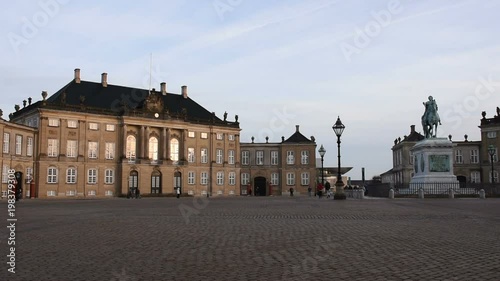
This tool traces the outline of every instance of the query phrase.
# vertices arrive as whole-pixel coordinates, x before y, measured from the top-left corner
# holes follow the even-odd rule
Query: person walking
[[[324,187],[322,183],[320,182],[317,187],[318,197],[321,199],[323,192]]]
[[[331,186],[329,182],[327,180],[325,184],[325,189],[327,196],[327,198],[330,198],[331,196]]]
[[[311,195],[312,189],[309,185],[308,190],[309,197],[313,196]]]
[[[177,196],[175,197],[180,198],[180,192],[181,194],[180,187],[178,187],[177,186],[176,191]]]
[[[292,187],[289,189],[290,195],[291,196],[293,197],[294,195],[293,196],[294,190]]]

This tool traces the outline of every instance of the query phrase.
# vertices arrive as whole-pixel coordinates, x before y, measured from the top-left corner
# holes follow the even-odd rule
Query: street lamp
[[[326,152],[326,151],[323,146],[322,144],[319,150],[319,153],[321,157],[321,177],[322,181],[321,182],[323,186],[324,183],[324,168],[323,166],[324,156]]]
[[[493,145],[489,145],[488,148],[488,154],[490,155],[491,169],[491,182],[493,185],[494,181],[494,163],[493,159],[496,151],[495,147]]]
[[[343,185],[341,171],[341,165],[340,146],[340,142],[341,144],[340,138],[345,128],[345,125],[343,125],[339,117],[338,118],[336,122],[332,128],[335,133],[337,137],[338,151],[338,172],[336,184],[336,190],[334,195],[334,199],[337,200],[344,200],[347,198],[346,197],[343,190]]]

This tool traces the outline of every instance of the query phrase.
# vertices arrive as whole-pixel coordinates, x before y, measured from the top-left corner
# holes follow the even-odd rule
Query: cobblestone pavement
[[[356,200],[338,201],[305,197],[236,197],[232,198],[164,198],[80,200],[23,200],[17,204],[16,247],[16,274],[7,272],[7,229],[1,232],[1,254],[3,260],[0,280],[97,280],[101,281],[170,280],[500,280],[500,199],[434,199]],[[4,199],[0,203],[3,224],[7,225],[7,203]]]

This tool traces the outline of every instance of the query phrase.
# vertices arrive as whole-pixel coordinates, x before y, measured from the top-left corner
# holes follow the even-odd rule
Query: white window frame
[[[217,171],[216,178],[216,184],[220,186],[224,185],[224,172],[220,171],[218,173]]]
[[[493,177],[494,183],[498,183],[499,182],[498,179],[498,171],[494,170],[493,173]],[[489,178],[488,180],[491,184],[491,176],[492,174],[490,169],[489,174]]]
[[[228,175],[228,184],[231,185],[235,185],[236,183],[236,173],[234,172],[229,172]]]
[[[190,185],[194,185],[195,183],[195,172],[193,171],[188,171],[188,184]]]
[[[77,156],[78,141],[76,140],[67,140],[66,154],[66,158],[67,157],[73,158]]]
[[[188,150],[188,162],[190,163],[194,163],[195,161],[195,148],[191,147],[189,147]]]
[[[242,173],[240,174],[241,178],[241,184],[244,185],[248,185],[250,182],[250,177],[249,173]]]
[[[235,151],[233,150],[228,150],[228,164],[234,164],[235,162]]]
[[[113,184],[114,182],[114,170],[112,169],[107,169],[105,170],[105,174],[104,183],[107,184]]]
[[[200,175],[200,184],[203,185],[207,185],[208,183],[208,172],[201,172]]]
[[[245,150],[240,153],[242,153],[241,158],[242,156],[241,160],[241,164],[244,165],[249,165],[250,153],[250,152],[251,151]]]
[[[26,183],[31,183],[31,182],[33,178],[33,168],[31,167],[27,167],[26,170]]]
[[[23,136],[21,135],[15,135],[15,154],[17,155],[21,155],[22,153],[22,148]]]
[[[256,160],[255,158],[256,162],[256,165],[264,165],[264,151],[260,150],[259,150],[257,151],[256,152],[256,156],[255,154]]]
[[[59,127],[60,125],[60,120],[56,118],[48,118],[48,126],[51,127]]]
[[[106,124],[106,131],[113,132],[114,132],[116,128],[115,129],[115,124]]]
[[[171,139],[169,144],[170,146],[170,160],[175,163],[177,163],[179,160],[179,145],[180,143],[178,139],[174,138],[172,139]]]
[[[67,120],[67,127],[70,128],[77,128],[78,126],[78,121],[76,120]]]
[[[289,172],[286,174],[287,180],[287,186],[294,186],[295,184],[295,173],[291,172]]]
[[[271,165],[278,165],[279,161],[279,151],[275,150],[274,150],[270,152],[271,160]]]
[[[157,137],[153,136],[149,138],[148,143],[148,157],[151,161],[156,162],[158,161],[158,155],[159,141]]]
[[[271,173],[271,179],[270,181],[271,185],[279,185],[279,174],[277,173]]]
[[[47,154],[48,157],[57,157],[59,154],[59,144],[57,139],[48,139],[48,143]]]
[[[235,140],[235,136],[233,134],[229,134],[228,136],[228,140],[230,141],[234,141]]]
[[[479,150],[477,149],[471,149],[470,153],[471,159],[470,158],[471,163],[475,164],[479,163]]]
[[[202,132],[201,134],[200,132],[200,138],[203,139],[207,139],[208,138],[208,134],[206,132]]]
[[[218,164],[222,164],[223,162],[223,150],[221,149],[216,149],[216,163]]]
[[[130,160],[135,160],[136,158],[137,142],[137,138],[133,135],[129,135],[127,136],[126,145],[126,158]]]
[[[89,122],[89,130],[98,130],[99,128],[99,124],[94,122]]]
[[[301,164],[305,165],[309,164],[309,151],[305,150],[304,150],[302,151],[301,152]]]
[[[287,155],[286,160],[288,165],[293,165],[295,164],[294,151],[287,151]]]
[[[29,156],[33,156],[33,137],[27,137],[27,142],[26,155]]]
[[[194,131],[188,131],[188,137],[191,138],[195,138],[195,136],[196,136]]]
[[[308,186],[310,183],[310,179],[309,174],[308,172],[304,172],[302,173],[301,174],[301,185],[304,186]]]
[[[478,171],[471,171],[470,180],[471,183],[480,183],[481,181],[480,176],[480,172]]]
[[[68,167],[66,170],[66,183],[69,184],[76,184],[77,182],[77,169],[74,167]]]
[[[47,168],[47,183],[50,184],[54,184],[58,182],[58,170],[56,167],[52,166],[51,166]]]
[[[460,149],[456,149],[455,152],[455,163],[458,164],[462,164],[463,162],[463,155],[461,150]]]
[[[3,146],[3,153],[9,153],[10,147],[10,133],[4,133]]]
[[[115,158],[115,154],[116,146],[114,142],[106,142],[105,145],[105,158],[109,160],[113,159]]]
[[[200,153],[200,159],[201,163],[208,163],[208,149],[206,148],[201,148]]]
[[[97,182],[98,174],[98,170],[94,168],[89,168],[87,171],[87,184],[97,184],[98,180]]]
[[[98,142],[94,141],[89,141],[88,144],[88,158],[91,159],[98,159],[98,155],[99,147]]]
[[[216,139],[219,140],[223,140],[223,138],[224,134],[222,133],[217,133],[216,135]]]
[[[2,174],[2,183],[6,183],[8,182],[8,178],[9,172],[8,174],[9,169],[10,169],[8,165],[3,165]]]

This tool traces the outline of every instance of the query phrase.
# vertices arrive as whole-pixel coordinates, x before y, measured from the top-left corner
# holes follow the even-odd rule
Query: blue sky
[[[305,136],[315,136],[319,147],[322,143],[326,149],[325,166],[337,166],[336,138],[331,128],[339,115],[346,127],[342,140],[342,165],[354,167],[348,175],[356,179],[361,178],[361,168],[365,167],[368,178],[392,168],[391,147],[395,138],[409,134],[410,125],[417,124],[417,131],[421,131],[420,118],[424,109],[422,104],[430,94],[437,100],[443,125],[437,130],[440,136],[452,135],[458,141],[467,133],[470,140],[479,140],[479,120],[484,109],[491,118],[500,102],[500,70],[499,1],[410,1],[356,1],[338,0],[296,1],[202,0],[125,2],[109,1],[40,0],[4,2],[0,13],[1,55],[0,74],[1,108],[6,118],[22,100],[30,96],[38,100],[43,89],[52,94],[72,79],[74,68],[80,68],[82,80],[99,81],[101,72],[108,72],[108,83],[145,88],[149,87],[151,53],[153,58],[151,77],[153,89],[165,80],[169,92],[179,93],[181,85],[186,85],[192,98],[221,117],[226,110],[231,121],[238,114],[242,130],[240,140],[249,142],[252,135],[262,142],[267,134],[273,142],[293,134],[297,123]]]

